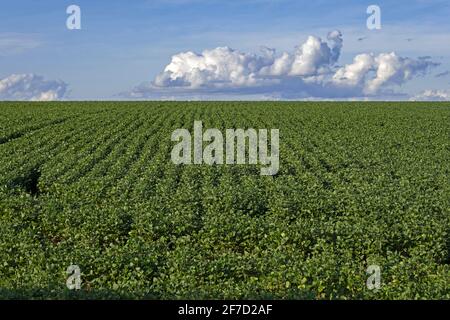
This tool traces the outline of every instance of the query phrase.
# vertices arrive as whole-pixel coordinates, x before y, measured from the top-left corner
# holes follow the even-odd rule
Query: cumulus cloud
[[[450,101],[450,91],[448,90],[426,90],[421,93],[415,96],[410,99],[412,101]]]
[[[265,76],[301,76],[306,77],[311,76],[315,76],[329,72],[331,67],[339,58],[343,44],[342,35],[339,31],[333,31],[328,34],[328,39],[330,44],[321,40],[321,38],[309,36],[306,42],[302,45],[292,54],[284,52],[279,58],[274,58],[274,53],[269,65],[261,68],[260,75]],[[271,52],[275,53],[275,49]]]
[[[240,52],[227,47],[220,47],[210,50],[206,50],[199,54],[192,52],[185,52],[173,56],[171,61],[165,68],[163,72],[158,75],[153,83],[157,87],[188,87],[193,89],[206,88],[225,89],[262,86],[280,83],[280,77],[295,76],[316,76],[329,71],[330,66],[336,62],[339,57],[342,44],[341,32],[336,31],[330,33],[328,37],[331,42],[331,46],[317,37],[310,36],[304,44],[293,53],[284,53],[278,58],[274,49],[264,48],[262,55],[258,55]]]
[[[372,54],[360,54],[355,57],[353,63],[347,65],[337,70],[333,77],[333,82],[340,86],[359,87],[365,95],[374,95],[378,93],[382,87],[393,85],[401,85],[416,76],[425,74],[430,67],[439,65],[426,59],[413,59],[400,57],[395,52],[390,53],[383,53],[376,56]]]
[[[398,56],[395,52],[378,54],[364,53],[356,56],[351,63],[340,67],[337,65],[343,46],[343,38],[341,32],[336,30],[329,33],[325,40],[315,36],[309,36],[306,41],[291,52],[277,53],[275,49],[263,48],[262,54],[245,53],[226,47],[220,47],[210,50],[205,50],[201,53],[185,52],[174,55],[170,62],[151,84],[138,86],[128,93],[128,97],[143,98],[157,94],[167,95],[212,94],[238,94],[249,95],[253,94],[270,95],[280,98],[330,98],[373,97],[388,92],[393,95],[392,88],[403,84],[417,76],[424,75],[430,68],[439,65],[428,58],[415,59]]]
[[[33,74],[14,74],[0,80],[0,100],[9,100],[46,101],[60,100],[60,99],[64,98],[67,92],[67,84],[59,80],[46,80],[41,76]]]

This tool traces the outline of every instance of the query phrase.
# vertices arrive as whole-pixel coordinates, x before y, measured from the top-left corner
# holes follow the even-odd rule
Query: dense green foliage
[[[450,103],[345,103],[219,102],[67,103],[0,103],[0,298],[230,298],[385,299],[450,298]],[[202,120],[205,128],[280,128],[280,172],[275,176],[260,176],[258,166],[248,165],[175,165],[170,161],[171,133],[176,128],[192,129],[194,120]],[[66,268],[72,264],[80,265],[82,273],[82,290],[76,292],[66,289]],[[368,291],[366,268],[370,264],[380,265],[382,286],[378,291]]]

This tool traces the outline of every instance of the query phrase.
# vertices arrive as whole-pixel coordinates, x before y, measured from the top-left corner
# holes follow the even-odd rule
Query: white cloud
[[[347,65],[337,70],[333,77],[333,82],[338,85],[352,87],[359,87],[365,95],[376,95],[384,86],[397,85],[402,85],[416,76],[425,74],[430,67],[439,65],[431,61],[428,58],[415,60],[398,56],[394,51],[390,53],[382,53],[376,56],[373,54],[360,54],[355,57],[353,63]]]
[[[314,76],[318,74],[322,74],[328,72],[331,65],[333,65],[339,58],[343,42],[342,35],[339,31],[329,32],[328,39],[331,43],[330,46],[319,38],[313,36],[309,36],[306,42],[301,46],[292,54],[285,52],[280,57],[273,59],[269,65],[262,68],[260,74],[268,76]],[[276,52],[272,49],[273,55]]]
[[[293,52],[284,52],[278,55],[274,49],[264,48],[262,54],[243,53],[225,46],[210,50],[205,50],[199,54],[190,51],[177,54],[172,57],[171,61],[150,85],[140,85],[127,94],[130,98],[144,98],[157,95],[216,95],[220,94],[269,95],[280,98],[329,98],[374,97],[387,94],[391,96],[396,95],[392,88],[403,84],[417,76],[423,75],[432,67],[439,65],[428,58],[415,59],[398,56],[395,52],[378,54],[366,53],[357,55],[352,63],[340,67],[336,65],[341,54],[343,43],[342,34],[338,31],[333,31],[328,34],[326,42],[317,36],[311,36]]]
[[[14,74],[0,80],[0,100],[16,100],[39,101],[49,101],[58,100],[64,98],[67,92],[67,84],[59,80],[46,80],[41,76],[33,74]]]
[[[194,89],[204,87],[229,87],[252,86],[264,84],[265,79],[257,77],[262,67],[273,63],[273,58],[241,53],[227,47],[220,47],[212,50],[206,50],[200,55],[191,52],[181,53],[173,56],[170,64],[166,66],[164,72],[158,75],[154,82],[155,86],[162,87],[189,87]]]
[[[332,80],[335,84],[343,86],[354,87],[364,87],[367,74],[374,69],[375,64],[375,60],[373,54],[360,54],[355,57],[352,63],[338,69],[333,76]]]
[[[439,64],[431,62],[427,59],[420,59],[416,60],[397,56],[394,52],[386,54],[386,53],[378,55],[375,59],[376,65],[376,77],[368,81],[366,88],[366,91],[370,93],[375,93],[384,85],[395,84],[399,86],[419,74],[424,74],[432,66],[436,66]]]
[[[421,93],[415,96],[410,99],[412,101],[450,101],[450,91],[448,90],[426,90]]]

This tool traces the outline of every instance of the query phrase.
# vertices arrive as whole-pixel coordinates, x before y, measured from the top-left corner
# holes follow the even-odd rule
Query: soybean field
[[[2,102],[0,108],[0,299],[64,299],[426,299],[450,299],[450,103],[372,102],[58,102],[51,103]],[[202,121],[205,128],[256,128],[279,129],[279,171],[273,176],[260,176],[260,164],[206,164],[176,165],[171,160],[172,132],[178,128],[193,129],[194,121]],[[77,265],[81,273],[81,290],[69,290],[67,268]],[[378,287],[370,286],[370,265],[379,271]]]

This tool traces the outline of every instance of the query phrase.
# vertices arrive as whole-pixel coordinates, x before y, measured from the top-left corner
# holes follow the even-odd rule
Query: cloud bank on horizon
[[[246,53],[227,47],[220,47],[210,50],[205,50],[200,54],[189,51],[173,55],[170,62],[156,77],[152,83],[139,85],[125,95],[130,98],[142,99],[163,96],[169,96],[183,98],[194,95],[205,96],[218,96],[222,95],[268,97],[283,99],[353,99],[357,98],[376,99],[380,97],[405,96],[393,89],[417,77],[425,75],[434,67],[440,65],[427,56],[415,59],[398,55],[394,52],[376,54],[366,53],[356,55],[351,63],[341,66],[337,64],[343,47],[343,37],[340,31],[336,30],[328,33],[326,40],[316,36],[309,36],[306,41],[292,52],[277,54],[275,49],[263,47],[260,54]]]
[[[411,101],[450,101],[450,90],[429,90],[431,89],[421,92],[421,93],[410,98]]]
[[[208,100],[232,99],[279,100],[287,99],[310,100],[376,100],[389,99],[419,101],[450,101],[450,90],[438,90],[428,89],[411,96],[395,90],[409,81],[427,74],[432,69],[440,64],[434,61],[431,56],[422,56],[414,58],[400,56],[393,52],[375,54],[371,53],[364,53],[354,56],[352,62],[344,65],[338,65],[344,43],[342,33],[337,30],[328,33],[325,40],[316,36],[309,36],[306,41],[291,52],[277,53],[275,48],[261,47],[261,54],[247,53],[227,47],[219,47],[198,53],[188,51],[173,55],[170,62],[154,79],[151,83],[144,83],[127,92],[119,94],[126,99],[187,100],[191,99]],[[0,80],[0,100],[9,101],[51,101],[68,99],[68,84],[60,80],[47,80],[42,76],[31,73],[26,74],[12,74]],[[447,76],[447,71],[434,76],[441,78]]]
[[[0,79],[0,100],[9,101],[51,101],[63,99],[67,93],[67,84],[60,80],[46,80],[41,76],[34,74],[13,74],[3,79]]]

